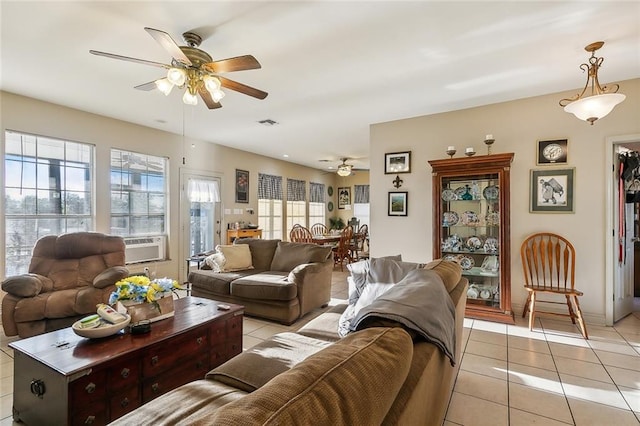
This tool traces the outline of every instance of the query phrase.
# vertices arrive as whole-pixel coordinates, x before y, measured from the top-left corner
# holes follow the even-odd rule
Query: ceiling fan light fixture
[[[625,95],[617,93],[620,85],[616,84],[601,86],[598,80],[598,71],[605,58],[595,56],[595,52],[603,46],[604,42],[600,41],[589,44],[584,49],[592,54],[587,63],[583,63],[580,67],[583,71],[587,71],[587,80],[582,92],[572,97],[560,100],[559,104],[563,107],[565,111],[573,114],[578,118],[588,122],[592,125],[597,120],[606,116],[613,110],[615,106],[627,99]],[[590,93],[586,92],[590,86]]]
[[[204,75],[203,78],[204,84],[206,89],[213,95],[214,91],[220,89],[221,84],[219,79],[213,76],[209,75]]]
[[[225,94],[222,90],[218,89],[217,89],[213,91],[210,91],[212,98],[214,101],[215,102],[219,102],[223,97],[224,99]]]
[[[197,97],[195,94],[190,93],[190,90],[186,90],[183,96],[183,102],[188,105],[197,105],[198,102]]]
[[[338,166],[337,170],[337,174],[340,176],[345,177],[351,175],[351,171],[352,167],[351,165],[343,164],[342,164]]]
[[[168,96],[174,86],[174,84],[170,82],[167,78],[163,78],[158,80],[157,81],[156,79],[155,84],[158,90],[162,92],[165,96]]]
[[[168,70],[167,75],[167,80],[173,84],[177,86],[181,86],[185,84],[187,76],[185,70],[178,68],[173,67]]]

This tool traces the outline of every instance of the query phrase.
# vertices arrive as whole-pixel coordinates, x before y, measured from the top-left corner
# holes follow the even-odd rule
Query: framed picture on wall
[[[386,153],[385,156],[385,174],[389,174],[410,173],[411,169],[410,159],[411,155],[410,151],[406,152]]]
[[[388,192],[388,216],[408,216],[408,192],[404,191],[398,192]]]
[[[530,212],[535,213],[574,213],[574,198],[575,168],[569,168],[567,169],[549,169],[531,170],[530,195]]]
[[[351,201],[351,188],[349,187],[339,187],[338,190],[338,209],[347,209],[350,207]]]
[[[550,165],[567,164],[568,154],[568,139],[556,139],[554,140],[541,140],[537,142],[537,165]]]
[[[242,170],[236,169],[235,194],[235,203],[249,203],[249,171]]]

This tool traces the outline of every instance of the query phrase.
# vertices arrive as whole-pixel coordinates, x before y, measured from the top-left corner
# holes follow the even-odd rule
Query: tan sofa
[[[2,298],[2,325],[7,336],[18,335],[23,338],[70,326],[75,321],[85,315],[96,311],[96,304],[107,303],[111,292],[115,289],[114,283],[130,274],[125,266],[125,244],[121,237],[92,232],[78,232],[57,236],[53,235],[40,238],[34,248],[28,274],[9,277],[2,282],[2,290],[8,293]]]
[[[116,421],[117,425],[211,424],[224,425],[442,425],[461,357],[463,323],[468,281],[461,277],[459,267],[451,262],[437,262],[431,268],[442,277],[455,310],[454,330],[457,341],[455,348],[456,365],[435,345],[421,339],[413,340],[405,328],[398,326],[373,326],[339,338],[337,331],[340,318],[347,305],[336,306],[313,320],[296,332],[280,333],[232,359],[208,373],[206,378],[182,386],[146,404]]]
[[[211,270],[202,269],[191,271],[188,278],[193,296],[203,297],[219,301],[239,304],[245,306],[245,314],[276,321],[289,325],[314,309],[328,305],[331,295],[331,281],[333,262],[330,258],[331,248],[313,244],[293,243],[274,240],[245,238],[235,240],[233,245],[248,244],[251,253],[252,269],[229,272],[215,272]]]

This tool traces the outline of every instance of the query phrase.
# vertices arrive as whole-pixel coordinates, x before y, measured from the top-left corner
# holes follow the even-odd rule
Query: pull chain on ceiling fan
[[[168,33],[145,26],[145,30],[172,56],[171,65],[99,51],[90,50],[91,54],[163,68],[167,70],[167,76],[148,83],[135,86],[136,89],[148,91],[156,88],[166,95],[170,93],[174,86],[184,89],[183,102],[190,105],[197,105],[197,94],[201,97],[209,109],[221,108],[220,100],[226,95],[221,88],[230,89],[260,99],[265,99],[269,93],[220,76],[224,73],[262,68],[260,64],[252,55],[247,55],[214,61],[208,53],[198,48],[202,40],[200,36],[193,32],[184,32],[183,37],[187,46],[178,46]]]

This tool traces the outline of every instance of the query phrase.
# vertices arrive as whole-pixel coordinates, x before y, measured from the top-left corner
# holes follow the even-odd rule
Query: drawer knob
[[[130,373],[130,369],[126,368],[123,368],[121,372],[121,377],[127,379]]]
[[[89,416],[85,419],[84,424],[89,425],[93,424],[95,421],[95,416]]]
[[[198,337],[196,340],[197,344],[200,345],[203,343],[203,339],[202,337]]]
[[[153,356],[151,359],[151,364],[154,366],[158,364],[159,360],[158,356]]]
[[[96,391],[96,385],[92,382],[90,382],[85,388],[86,392],[90,394]]]
[[[153,383],[151,387],[153,392],[155,393],[159,391],[159,385],[156,381],[156,383]]]
[[[120,405],[123,409],[124,408],[128,406],[130,401],[129,400],[129,399],[125,397],[122,401],[121,399]]]

